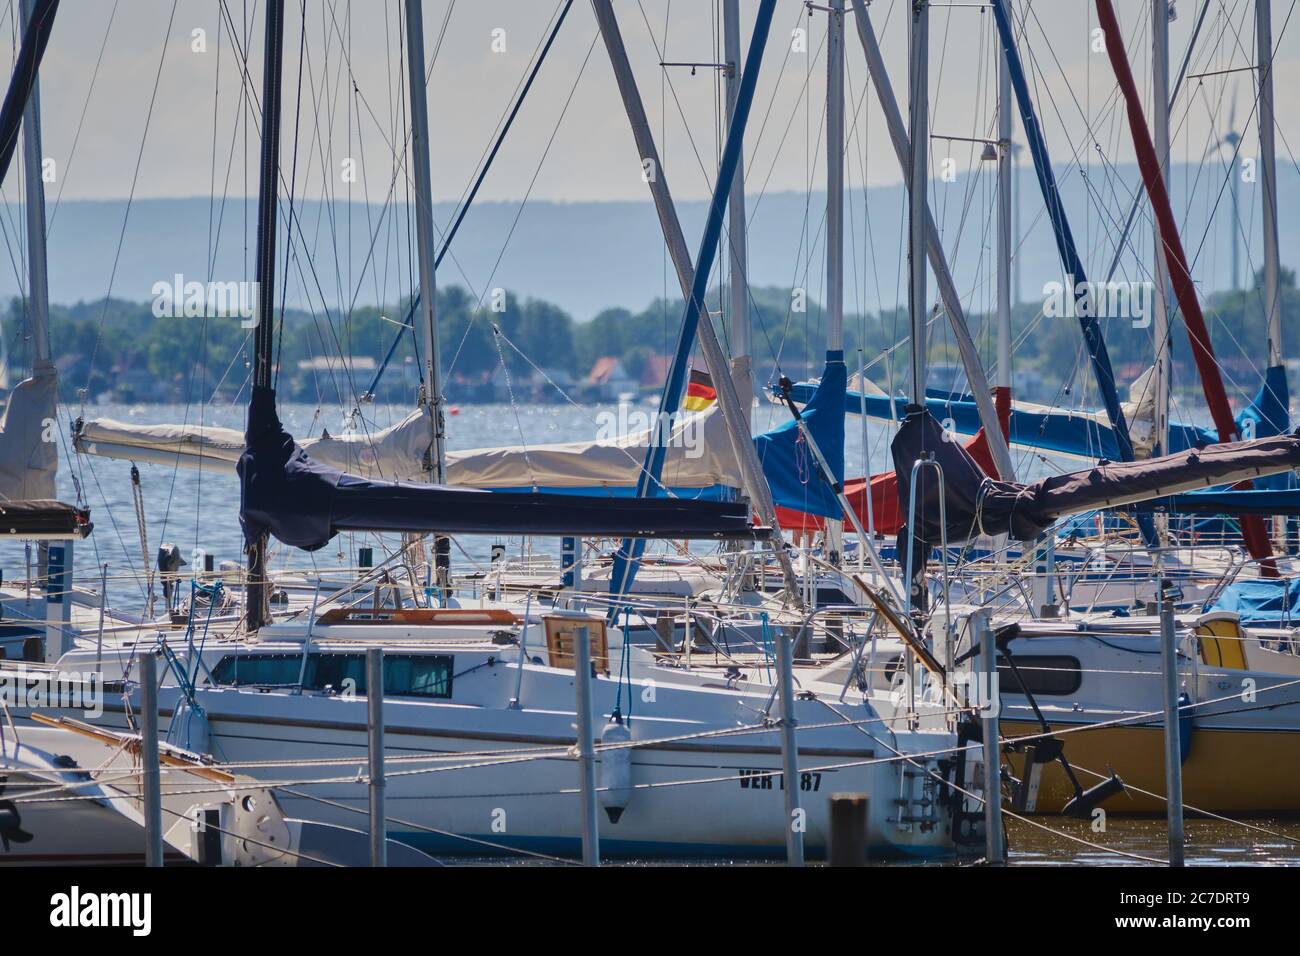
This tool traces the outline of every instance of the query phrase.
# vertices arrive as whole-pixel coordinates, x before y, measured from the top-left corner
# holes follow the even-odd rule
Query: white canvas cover
[[[55,480],[58,461],[56,442],[44,440],[52,436],[57,418],[57,375],[52,367],[46,367],[33,376],[18,383],[10,392],[7,406],[0,421],[0,501],[8,500],[57,499]]]
[[[447,452],[447,484],[486,489],[546,487],[557,488],[635,488],[653,428],[609,439],[480,449]],[[239,430],[209,426],[137,425],[106,419],[81,421],[75,431],[74,446],[79,453],[122,459],[192,467],[217,465],[233,469],[244,447],[243,434]],[[432,440],[428,411],[421,408],[396,425],[382,431],[303,440],[300,444],[315,460],[364,477],[425,480],[424,459]],[[719,484],[741,487],[740,473],[720,411],[716,405],[700,413],[679,418],[668,432],[662,485],[678,488],[707,488]]]
[[[543,487],[558,488],[635,488],[654,428],[650,428],[609,439],[515,447],[508,446],[447,453],[448,484],[488,489]],[[715,404],[703,412],[678,419],[668,433],[662,485],[677,488],[706,488],[718,484],[741,488],[741,475],[719,407]]]
[[[79,421],[73,440],[77,452],[105,457],[193,467],[217,465],[233,470],[244,448],[243,432],[225,427],[170,424],[145,425],[126,423],[106,418]],[[424,459],[432,440],[428,409],[418,409],[396,424],[382,430],[306,439],[299,443],[317,461],[365,477],[421,481],[425,476]]]

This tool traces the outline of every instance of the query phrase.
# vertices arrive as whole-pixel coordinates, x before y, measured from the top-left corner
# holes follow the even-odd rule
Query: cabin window
[[[386,694],[445,699],[451,697],[452,667],[454,657],[443,655],[410,655],[387,657],[385,661],[384,680]]]
[[[998,664],[999,686],[1001,692],[1024,694],[1026,690],[1033,695],[1070,695],[1077,691],[1081,684],[1081,666],[1078,658],[1061,655],[1026,655],[1016,654],[1014,659],[1026,686],[1017,681],[1015,672],[1001,659]]]
[[[309,690],[324,690],[327,686],[337,692],[348,690],[361,696],[366,693],[365,655],[351,653],[311,653],[304,673],[301,654],[245,654],[226,657],[212,671],[215,683],[230,686],[297,686],[300,672],[303,676],[303,688]],[[451,697],[453,657],[449,655],[386,655],[384,661],[385,695],[446,699]]]
[[[304,677],[304,689],[323,690],[328,687],[337,692],[350,691],[361,696],[366,693],[366,665],[364,656],[359,654],[313,654],[309,658],[307,671]],[[387,659],[385,665],[387,671],[388,664]]]
[[[821,606],[852,606],[856,604],[838,587],[818,587],[816,593],[816,605]]]
[[[239,654],[223,658],[212,671],[213,681],[218,684],[236,686],[288,686],[297,684],[301,668],[301,655],[281,654]]]

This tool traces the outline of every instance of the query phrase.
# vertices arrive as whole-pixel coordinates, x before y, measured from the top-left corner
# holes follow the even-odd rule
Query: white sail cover
[[[447,452],[447,484],[486,489],[521,488],[635,488],[653,429],[643,429],[610,439]],[[193,467],[216,465],[233,469],[244,447],[243,433],[235,429],[192,425],[136,425],[108,419],[78,421],[74,435],[74,448],[80,453],[127,460]],[[425,480],[425,456],[432,442],[428,411],[421,408],[396,425],[382,431],[303,440],[299,443],[316,461],[365,477],[410,480]],[[665,433],[666,454],[661,484],[675,488],[741,487],[741,476],[719,408],[715,405],[698,414],[681,417]]]
[[[10,392],[7,406],[0,421],[0,501],[10,501],[57,498],[55,479],[58,464],[57,447],[52,430],[57,419],[57,375],[52,367],[46,367],[35,375],[18,383]]]
[[[131,424],[109,419],[79,420],[74,432],[74,448],[80,453],[127,460],[196,467],[215,465],[233,470],[244,448],[243,432],[225,427],[169,424],[147,425]],[[368,478],[421,480],[426,476],[425,457],[431,444],[430,412],[423,408],[412,412],[401,422],[382,430],[351,433],[340,436],[324,435],[298,443],[318,462]]]
[[[487,489],[524,488],[635,488],[652,434],[659,438],[658,429],[647,428],[609,439],[515,447],[508,446],[447,453],[448,484]],[[719,484],[741,488],[741,473],[717,404],[702,412],[677,419],[671,428],[664,428],[667,446],[661,481],[663,486],[675,488],[707,488]]]

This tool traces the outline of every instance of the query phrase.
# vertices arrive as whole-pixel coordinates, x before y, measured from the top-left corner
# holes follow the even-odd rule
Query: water
[[[1151,865],[1133,855],[1162,861],[1168,858],[1167,834],[1164,818],[1122,818],[1111,815],[1103,833],[1094,832],[1090,821],[1050,817],[1034,817],[1034,821],[1057,831],[1051,834],[1023,821],[1007,820],[1009,863],[1016,865],[1095,865],[1116,866]],[[1187,866],[1300,865],[1300,819],[1251,819],[1231,822],[1188,817],[1185,822],[1185,859]],[[1097,846],[1086,846],[1075,840],[1086,840]]]
[[[78,484],[96,527],[90,538],[75,547],[77,583],[97,589],[101,563],[109,563],[111,604],[128,609],[142,608],[145,594],[136,576],[142,564],[128,462],[69,455],[63,446],[58,483],[62,500],[76,501]],[[150,561],[161,541],[175,542],[187,556],[200,548],[220,560],[241,558],[241,536],[238,521],[239,489],[233,470],[187,469],[145,464],[140,466]],[[1163,819],[1110,819],[1105,833],[1094,833],[1089,822],[1046,817],[1035,819],[1055,832],[1047,832],[1020,821],[1008,820],[1010,862],[1020,865],[1125,865],[1139,863],[1132,855],[1164,859],[1167,848]],[[599,413],[615,407],[564,405],[488,405],[459,407],[448,419],[448,445],[453,449],[569,441],[594,437]],[[1188,864],[1300,864],[1300,820],[1259,820],[1250,822],[1267,833],[1229,822],[1187,819]],[[347,534],[314,555],[282,549],[276,552],[273,567],[311,567],[323,570],[351,566],[369,536]],[[144,424],[198,420],[195,409],[177,405],[103,405],[88,410],[88,415]],[[286,427],[295,435],[319,435],[322,426],[339,435],[346,425],[337,412],[322,412],[312,405],[292,404],[280,408]],[[860,422],[850,417],[846,429],[846,470],[851,476],[863,473],[863,446]],[[887,469],[889,429],[873,422],[867,431],[872,471]],[[0,542],[0,566],[7,580],[23,575],[25,556],[22,544]],[[243,428],[243,406],[207,406],[204,424]],[[466,555],[453,551],[453,564],[487,561],[492,539],[461,538]],[[365,409],[369,426],[382,428],[403,418],[409,408],[379,405]],[[756,432],[788,420],[784,409],[762,404],[753,412]],[[534,551],[558,550],[558,542],[534,542]],[[504,538],[509,553],[517,553],[522,541]]]

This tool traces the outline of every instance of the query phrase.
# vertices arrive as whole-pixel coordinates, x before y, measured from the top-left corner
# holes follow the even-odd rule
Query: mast
[[[1277,368],[1283,365],[1281,314],[1279,295],[1279,267],[1273,78],[1272,72],[1273,58],[1271,20],[1271,5],[1269,0],[1256,0],[1257,67],[1259,87],[1259,121],[1260,163],[1263,211],[1263,297],[1268,333],[1268,368]],[[1234,185],[1239,172],[1233,169]],[[1234,237],[1238,227],[1234,222]]]
[[[423,370],[424,383],[419,400],[430,412],[433,431],[428,470],[431,483],[442,484],[445,474],[445,425],[442,407],[441,379],[435,306],[436,290],[434,230],[432,210],[429,141],[422,11],[422,0],[405,0],[409,94],[411,106],[411,160],[414,172],[415,189],[416,236],[418,254]]]
[[[1170,392],[1172,364],[1169,307],[1171,301],[1169,277],[1161,228],[1157,220],[1153,225],[1155,290],[1153,315],[1155,412],[1154,417],[1154,441],[1150,457],[1157,457],[1164,454],[1168,444]],[[1170,148],[1169,137],[1169,117],[1168,6],[1166,0],[1152,0],[1153,136],[1162,178],[1168,181]]]
[[[647,179],[665,240],[684,298],[691,304],[696,274],[645,110],[631,70],[610,0],[591,0],[643,167],[655,172]],[[775,530],[779,528],[772,496],[749,433],[748,403],[743,407],[731,376],[716,373],[714,381],[720,407],[753,509],[762,523]],[[696,323],[700,346],[711,371],[727,369],[726,358],[711,322]],[[783,572],[789,598],[799,603],[797,579],[788,551],[780,541],[773,541],[773,552]],[[745,83],[746,73],[742,73],[736,116],[729,121],[730,131],[748,110],[746,99],[752,97],[752,84]],[[754,29],[767,33],[773,10],[765,1]],[[762,50],[751,42],[744,69],[757,68]],[[611,592],[622,593],[629,585],[626,577],[616,584],[612,579]],[[626,553],[634,558],[645,546],[635,544]],[[731,159],[739,160],[739,143]],[[639,481],[638,495],[645,493]]]
[[[908,258],[910,275],[909,292],[909,309],[911,320],[911,368],[912,404],[925,408],[927,311],[926,302],[927,289],[925,254],[925,215],[927,211],[928,155],[928,31],[929,9],[927,0],[914,0],[910,25],[909,80],[909,137],[911,144],[911,159],[908,180],[909,214]]]
[[[827,330],[826,347],[828,362],[834,352],[843,355],[843,280],[844,138],[845,107],[844,98],[844,0],[831,0],[828,11],[826,157],[827,168],[826,303]],[[843,546],[843,521],[829,517],[825,522],[827,551],[832,563],[838,565]]]
[[[1035,113],[1024,68],[1015,41],[1014,32],[1005,0],[990,0],[999,37],[1010,74],[1011,83],[1020,114],[1021,124],[1053,231],[1062,265],[1071,282],[1087,285],[1087,276],[1075,243],[1060,195],[1043,135]],[[1095,382],[1102,398],[1122,461],[1133,461],[1133,449],[1127,423],[1116,392],[1114,375],[1108,351],[1097,318],[1087,315],[1078,315],[1087,348]],[[1153,526],[1147,517],[1138,516],[1144,540],[1151,545],[1155,540]]]
[[[843,239],[844,137],[844,45],[843,40],[844,0],[830,0],[828,15],[826,152],[827,172],[826,253],[827,265],[827,332],[826,347],[828,351],[843,350]]]
[[[753,392],[751,361],[751,326],[748,301],[747,260],[747,231],[744,158],[743,151],[737,160],[736,172],[729,195],[728,222],[730,282],[729,287],[730,337],[733,374],[742,402],[747,433],[750,427]],[[740,84],[741,57],[739,0],[724,0],[723,9],[726,109],[727,123],[731,122],[735,114]]]
[[[997,309],[997,371],[994,382],[1000,400],[1004,392],[1009,400],[1011,385],[1012,258],[1015,253],[1012,235],[1012,152],[1013,118],[1010,73],[1005,56],[999,56],[997,198],[998,202],[997,265],[996,281]]]
[[[57,373],[51,361],[46,274],[45,219],[39,120],[38,73],[58,9],[58,0],[25,0],[21,6],[24,20],[22,40],[0,111],[0,182],[4,181],[13,159],[21,132],[24,146],[29,279],[25,304],[33,351],[31,376],[15,384],[0,423],[0,500],[55,498],[58,461],[56,444],[43,440],[46,424],[57,416]],[[0,377],[8,378],[7,369],[0,370]],[[42,568],[46,549],[42,544]]]
[[[254,335],[253,384],[255,388],[270,390],[272,386],[275,294],[276,227],[279,170],[278,166],[281,111],[284,0],[265,0],[265,40],[262,103],[262,135],[258,202],[256,279],[258,284],[257,324]],[[263,529],[246,546],[248,581],[246,591],[246,619],[248,630],[253,631],[270,622],[269,591],[266,575],[266,555],[270,533]]]
[[[1146,190],[1155,216],[1160,224],[1162,239],[1161,247],[1169,268],[1169,278],[1182,313],[1204,392],[1220,442],[1232,442],[1238,437],[1239,427],[1232,414],[1208,330],[1194,284],[1154,145],[1148,132],[1139,96],[1126,55],[1117,16],[1110,0],[1096,0],[1098,18],[1106,39],[1106,50],[1126,104],[1130,130]],[[1262,518],[1257,515],[1241,515],[1239,521],[1243,541],[1253,558],[1260,561],[1260,575],[1276,578],[1278,572]],[[1244,482],[1242,488],[1250,488],[1250,482]],[[996,10],[1002,0],[994,0]]]
[[[434,236],[427,99],[425,80],[424,33],[421,0],[405,0],[408,77],[411,112],[411,161],[414,166],[416,230],[419,277],[420,330],[422,335],[423,383],[418,401],[429,411],[432,433],[426,471],[430,483],[443,484],[445,479],[445,430],[436,309],[436,250]],[[442,535],[434,535],[433,557],[438,595],[446,603],[450,584],[450,539]]]
[[[999,418],[977,349],[968,329],[964,311],[944,253],[940,236],[927,202],[925,206],[926,252],[935,275],[937,290],[952,331],[997,471],[1003,480],[1016,480],[1008,448],[1000,428]],[[910,176],[911,148],[909,134],[892,87],[864,0],[852,0],[855,22],[867,64],[871,83],[875,87],[904,180]]]
[[[34,73],[23,119],[23,137],[28,249],[28,318],[34,353],[33,371],[36,376],[55,374],[52,363],[48,324],[48,286],[46,248],[46,223],[40,114],[39,81]],[[35,9],[35,0],[22,0],[21,7],[25,28],[30,27]]]
[[[911,161],[908,179],[909,216],[908,260],[910,272],[909,295],[909,310],[911,321],[911,347],[912,405],[920,409],[926,408],[926,376],[927,290],[925,253],[928,173],[928,40],[929,0],[913,0],[910,27],[909,74],[909,137],[911,144]],[[907,515],[907,576],[912,608],[925,611],[927,593],[925,579],[927,553],[917,537],[912,516]],[[924,481],[924,469],[916,476]]]

